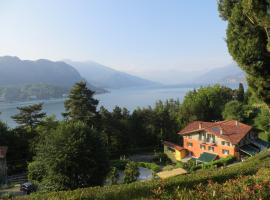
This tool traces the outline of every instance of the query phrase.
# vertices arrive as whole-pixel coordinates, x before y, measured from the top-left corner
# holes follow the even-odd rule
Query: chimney
[[[239,124],[239,123],[236,119],[235,123],[235,127],[236,125],[238,128]]]
[[[223,135],[223,131],[221,127],[220,128],[220,135]]]
[[[202,123],[200,121],[199,125],[199,129],[202,129]]]

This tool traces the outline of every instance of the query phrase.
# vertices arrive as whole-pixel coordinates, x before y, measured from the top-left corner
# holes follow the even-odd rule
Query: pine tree
[[[35,104],[23,107],[17,107],[17,108],[19,111],[19,113],[11,117],[22,127],[25,128],[30,128],[30,130],[32,130],[43,121],[41,120],[46,116],[46,112],[42,112],[43,106],[42,102],[38,104]]]
[[[93,98],[94,92],[87,88],[87,85],[85,81],[81,81],[81,82],[76,83],[72,88],[68,97],[64,104],[65,105],[66,113],[63,113],[64,117],[65,117],[71,120],[79,120],[84,122],[88,124],[89,125],[93,125],[95,124],[95,120],[97,116],[97,112],[96,109],[99,101]]]

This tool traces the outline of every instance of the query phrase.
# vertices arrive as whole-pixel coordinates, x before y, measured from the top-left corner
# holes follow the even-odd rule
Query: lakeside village
[[[193,121],[177,133],[179,136],[179,143],[173,143],[169,141],[163,141],[164,151],[163,156],[159,156],[159,162],[164,164],[156,164],[142,161],[152,160],[152,157],[148,155],[141,155],[128,158],[137,162],[139,167],[139,174],[137,176],[137,181],[141,181],[156,178],[160,178],[162,179],[178,175],[186,174],[200,169],[224,167],[242,162],[247,158],[256,154],[270,147],[270,143],[269,143],[258,138],[258,134],[254,131],[252,127],[236,120],[227,120],[223,121],[211,122],[197,121]],[[0,149],[0,172],[2,183],[6,184],[10,181],[7,175],[6,156],[8,147],[2,146]],[[27,182],[27,177],[15,178],[15,182],[20,184],[20,189],[27,186],[32,187],[30,182]],[[124,172],[120,171],[115,182],[120,183],[125,183],[124,176]],[[126,165],[128,159],[122,157],[122,164]],[[112,184],[112,180],[107,179],[106,184]],[[21,194],[31,192],[33,191],[20,191]],[[9,190],[4,188],[1,193],[7,192]],[[13,195],[19,194],[17,190]],[[23,188],[27,190],[30,188]]]

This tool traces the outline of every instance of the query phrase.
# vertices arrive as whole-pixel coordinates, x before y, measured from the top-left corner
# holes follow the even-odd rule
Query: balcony
[[[215,145],[216,145],[216,141],[212,139],[208,138],[199,138],[199,140],[202,144]]]

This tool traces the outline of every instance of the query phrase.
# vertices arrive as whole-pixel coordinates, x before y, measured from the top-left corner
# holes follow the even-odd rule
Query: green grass
[[[269,142],[270,140],[269,134],[265,132],[260,132],[258,136],[259,138],[267,142]]]
[[[41,200],[45,199],[56,200],[75,200],[79,199],[88,200],[116,200],[139,199],[147,199],[151,198],[162,199],[167,199],[162,197],[163,194],[174,195],[177,200],[177,194],[185,191],[186,194],[192,194],[185,199],[189,199],[198,186],[208,184],[212,182],[219,185],[227,181],[241,179],[241,177],[246,177],[254,175],[262,168],[270,168],[270,151],[266,151],[260,153],[257,155],[240,164],[220,169],[210,169],[200,170],[186,175],[182,175],[164,180],[156,180],[141,182],[137,182],[129,184],[117,185],[101,187],[94,187],[79,189],[72,191],[67,191],[47,193],[39,193],[33,194],[27,197],[22,197],[19,199]]]

